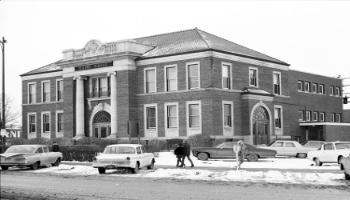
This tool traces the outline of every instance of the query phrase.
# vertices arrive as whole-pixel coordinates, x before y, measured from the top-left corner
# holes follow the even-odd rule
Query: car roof
[[[114,145],[109,145],[106,147],[117,146],[121,146],[134,147],[138,147],[143,145],[139,144],[112,144]]]
[[[39,148],[37,147],[49,146],[47,145],[42,145],[38,144],[30,145],[25,144],[27,145],[10,145],[13,146],[19,146],[28,147],[32,147]]]

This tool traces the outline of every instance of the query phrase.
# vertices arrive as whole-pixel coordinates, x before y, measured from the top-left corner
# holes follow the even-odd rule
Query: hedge
[[[102,152],[103,150],[104,149],[99,146],[95,145],[75,145],[71,146],[60,146],[60,151],[63,155],[63,160],[68,161],[93,161],[93,159],[97,154],[98,152]]]

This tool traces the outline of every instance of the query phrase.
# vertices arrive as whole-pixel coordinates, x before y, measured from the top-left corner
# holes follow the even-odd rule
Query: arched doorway
[[[110,135],[111,133],[110,122],[111,124],[111,117],[109,113],[105,111],[99,111],[94,115],[92,124],[93,132],[93,137],[100,138],[104,138]]]
[[[262,144],[268,144],[270,139],[269,133],[270,131],[270,119],[269,114],[265,107],[261,106],[256,107],[254,111],[253,110],[252,122],[253,142],[255,145]]]

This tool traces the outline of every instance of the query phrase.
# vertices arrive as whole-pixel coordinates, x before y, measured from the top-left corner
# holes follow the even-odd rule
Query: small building
[[[209,135],[214,138],[241,139],[253,144],[265,144],[276,139],[294,139],[298,140],[315,139],[326,139],[328,122],[337,125],[342,123],[343,117],[341,90],[342,84],[341,79],[318,75],[292,70],[288,63],[195,28],[188,30],[113,42],[103,43],[97,40],[90,40],[82,49],[70,49],[63,51],[63,58],[60,60],[21,75],[22,79],[22,104],[23,132],[22,137],[29,138],[43,137],[48,138],[66,137],[79,139],[85,137],[110,138],[125,138],[137,136],[144,140],[157,139],[184,138],[197,134]]]

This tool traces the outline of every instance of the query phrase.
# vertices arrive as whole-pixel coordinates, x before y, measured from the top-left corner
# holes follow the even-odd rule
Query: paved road
[[[162,200],[166,199],[173,200],[184,200],[191,199],[208,200],[245,199],[249,200],[262,199],[276,200],[289,199],[287,200],[298,199],[318,200],[327,199],[348,200],[350,195],[350,188],[346,186],[339,187],[323,186],[309,186],[303,185],[255,183],[223,182],[192,181],[188,180],[161,179],[147,178],[113,177],[107,175],[85,176],[65,176],[59,175],[37,174],[25,172],[1,172],[1,199],[22,199],[37,200],[50,199],[54,200],[67,199],[92,199],[145,200]]]

